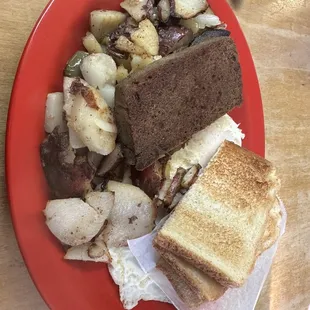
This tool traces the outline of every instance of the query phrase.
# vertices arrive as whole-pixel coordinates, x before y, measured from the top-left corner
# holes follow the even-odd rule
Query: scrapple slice
[[[144,69],[134,73],[119,83],[116,88],[116,98],[115,115],[119,131],[120,140],[125,147],[127,160],[130,164],[135,165],[137,170],[143,170],[160,157],[185,142],[196,132],[204,128],[229,111],[242,103],[242,85],[240,65],[238,60],[238,56],[234,42],[230,37],[216,37],[163,58],[151,64]]]

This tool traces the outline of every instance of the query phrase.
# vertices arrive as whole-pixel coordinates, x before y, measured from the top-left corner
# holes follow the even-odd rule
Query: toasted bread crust
[[[279,213],[271,211],[275,205],[277,191],[280,185],[275,173],[274,167],[266,160],[230,142],[225,141],[202,174],[186,195],[154,239],[154,244],[177,256],[181,257],[213,278],[222,285],[228,287],[237,287],[242,286],[253,269],[257,258],[261,252],[272,245],[278,236],[277,228],[275,224],[279,222]],[[274,218],[271,222],[270,216],[274,213]]]
[[[214,279],[223,286],[227,288],[230,287],[239,287],[243,285],[242,284],[232,281],[223,273],[208,262],[202,259],[197,255],[189,251],[185,248],[181,248],[177,242],[170,238],[165,236],[161,236],[159,232],[156,238],[156,242],[153,243],[155,248],[163,248],[167,251],[181,257],[194,266]]]
[[[162,257],[158,262],[156,267],[163,272],[163,273],[168,279],[172,285],[178,295],[185,304],[190,308],[194,308],[198,307],[205,302],[195,291],[192,287],[187,284],[180,275],[176,274],[171,267],[171,265],[166,262]]]
[[[222,144],[215,155],[211,160],[200,181],[205,190],[209,191],[211,196],[215,195],[217,200],[225,204],[228,201],[236,207],[242,209],[244,208],[246,212],[251,211],[255,212],[254,208],[263,208],[269,211],[274,205],[276,198],[276,193],[280,188],[280,182],[276,175],[276,168],[267,160],[246,149],[226,140]],[[233,186],[231,192],[235,197],[228,196],[226,183],[229,186]],[[215,178],[226,181],[224,184],[217,184]],[[247,197],[243,197],[243,193],[246,193]]]
[[[195,293],[200,296],[201,299],[207,301],[213,301],[218,299],[224,294],[227,289],[219,284],[214,279],[203,273],[195,267],[193,265],[191,266],[185,261],[182,258],[178,257],[171,253],[166,251],[160,247],[156,246],[156,248],[159,252],[161,256],[171,267],[176,273],[182,277],[186,284],[190,286]]]

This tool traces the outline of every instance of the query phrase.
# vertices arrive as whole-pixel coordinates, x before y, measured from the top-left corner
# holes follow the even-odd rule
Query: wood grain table
[[[245,5],[237,14],[251,48],[259,77],[264,105],[266,128],[266,156],[275,163],[282,181],[281,196],[286,205],[288,213],[287,231],[282,239],[270,274],[258,303],[257,309],[288,310],[306,310],[310,303],[310,0],[245,0]],[[2,159],[0,165],[1,184],[0,207],[0,310],[29,309],[47,309],[31,280],[26,269],[19,251],[12,227],[6,195],[4,179],[4,148],[6,117],[12,84],[19,59],[28,36],[37,18],[48,0],[0,0],[0,134]]]

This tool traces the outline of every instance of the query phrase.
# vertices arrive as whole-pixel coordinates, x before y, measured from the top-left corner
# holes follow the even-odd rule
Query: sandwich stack
[[[275,170],[271,163],[253,153],[230,142],[224,141],[198,179],[174,210],[155,238],[153,244],[161,256],[157,266],[167,277],[182,300],[191,308],[197,307],[207,301],[212,301],[221,297],[229,287],[239,287],[243,285],[251,273],[260,254],[273,245],[280,234],[281,211],[276,196],[280,186]]]

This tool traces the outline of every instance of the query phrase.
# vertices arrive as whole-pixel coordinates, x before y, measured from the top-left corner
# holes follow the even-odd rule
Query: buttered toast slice
[[[280,186],[279,181],[276,176],[274,167],[266,160],[249,151],[225,140],[202,174],[181,201],[154,240],[154,244],[174,254],[183,258],[199,269],[215,279],[224,286],[237,287],[243,285],[253,268],[257,257],[264,248],[264,236],[266,232],[271,209],[276,205],[276,194]]]
[[[162,258],[161,257],[157,263],[157,268],[162,271],[162,272],[168,279],[176,292],[180,298],[190,309],[199,307],[200,305],[204,303],[204,301],[194,289],[185,282],[183,278],[179,275],[172,269],[170,264],[169,264]]]
[[[170,265],[172,270],[182,278],[182,281],[186,283],[199,297],[203,302],[216,300],[224,294],[227,288],[224,287],[217,282],[212,278],[198,269],[194,266],[183,259],[174,255],[170,252],[164,251],[159,250],[161,257]]]

